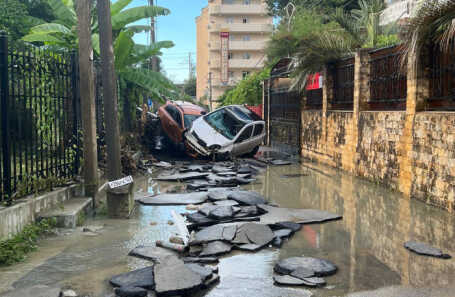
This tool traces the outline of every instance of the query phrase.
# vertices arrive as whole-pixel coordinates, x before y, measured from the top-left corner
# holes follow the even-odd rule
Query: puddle
[[[413,287],[449,287],[455,277],[455,261],[419,256],[411,253],[402,246],[404,242],[411,239],[426,242],[439,247],[445,252],[455,256],[455,228],[453,215],[414,200],[410,200],[382,187],[336,171],[330,168],[310,164],[311,170],[304,165],[270,167],[259,179],[257,183],[244,187],[257,191],[283,207],[320,209],[343,215],[343,220],[322,224],[306,225],[279,249],[271,248],[255,253],[235,252],[221,259],[219,266],[221,282],[205,295],[210,297],[227,296],[308,296],[310,291],[316,296],[344,296],[349,293],[397,285]],[[8,289],[39,284],[51,284],[58,283],[73,287],[77,291],[95,297],[106,297],[112,290],[107,281],[112,275],[146,266],[149,262],[127,256],[128,252],[137,245],[151,244],[158,239],[167,240],[176,227],[166,224],[171,218],[171,210],[186,211],[184,206],[138,206],[134,218],[127,220],[115,220],[99,219],[87,224],[106,224],[100,236],[88,237],[79,232],[42,241],[38,252],[32,253],[27,261],[12,267],[0,269],[0,292]],[[281,287],[273,285],[272,274],[274,263],[283,258],[302,255],[326,258],[340,267],[336,275],[325,278],[330,288],[313,289]],[[175,185],[142,177],[135,185],[139,191],[156,193],[164,192]],[[282,178],[283,175],[308,174],[308,176]]]

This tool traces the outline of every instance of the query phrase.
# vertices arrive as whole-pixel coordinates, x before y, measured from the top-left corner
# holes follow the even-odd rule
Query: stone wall
[[[389,184],[392,188],[396,188],[397,181],[399,177],[398,146],[400,137],[404,126],[405,112],[361,112],[359,118],[359,141],[357,150],[358,154],[357,162],[356,166],[357,174],[368,179]]]
[[[363,48],[355,54],[353,109],[348,111],[330,110],[331,106],[330,101],[333,96],[330,83],[323,86],[323,110],[302,110],[302,135],[301,152],[302,156],[350,172],[355,175],[380,183],[403,193],[406,197],[411,197],[453,212],[455,201],[455,112],[425,112],[424,108],[429,97],[430,85],[426,68],[416,62],[416,57],[412,56],[408,57],[406,100],[406,109],[401,111],[371,111],[370,68],[370,53]],[[386,108],[387,104],[381,103],[381,107]]]
[[[445,208],[452,211],[454,206],[455,186],[455,113],[419,113],[415,116],[413,133],[412,150],[408,155],[411,160],[414,173],[411,191],[412,196],[429,203]]]

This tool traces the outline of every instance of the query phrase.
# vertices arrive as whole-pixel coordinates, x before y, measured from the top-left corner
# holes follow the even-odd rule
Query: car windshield
[[[184,114],[184,124],[185,128],[189,128],[191,127],[193,122],[199,117],[198,115],[194,115]]]
[[[238,133],[247,123],[239,120],[225,108],[214,112],[204,117],[205,121],[213,128],[225,137],[231,140],[235,137]]]

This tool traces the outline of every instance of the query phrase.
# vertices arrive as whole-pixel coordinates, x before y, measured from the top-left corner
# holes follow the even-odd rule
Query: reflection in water
[[[450,214],[425,205],[421,202],[407,199],[384,188],[328,168],[319,166],[314,170],[302,165],[272,167],[263,174],[256,183],[249,187],[284,207],[321,209],[343,215],[343,220],[321,224],[306,225],[279,249],[269,248],[256,253],[234,253],[221,259],[219,266],[221,282],[206,295],[210,297],[233,296],[309,296],[309,291],[303,288],[288,288],[275,286],[272,279],[273,267],[277,260],[288,257],[305,255],[326,258],[334,262],[340,268],[336,275],[326,278],[330,288],[312,289],[316,296],[342,296],[348,293],[394,285],[403,285],[417,287],[449,286],[455,277],[455,261],[418,256],[407,251],[403,246],[404,242],[411,239],[427,242],[439,247],[449,254],[455,255],[454,220]],[[57,243],[62,246],[60,252],[40,264],[38,255],[29,260],[37,267],[30,270],[22,267],[23,276],[12,285],[16,287],[38,284],[69,284],[84,293],[90,293],[94,296],[104,297],[111,289],[106,281],[114,274],[146,266],[149,262],[125,256],[136,245],[149,245],[160,239],[166,241],[175,228],[167,223],[171,218],[170,211],[186,212],[185,207],[165,207],[139,206],[132,220],[100,220],[94,223],[105,223],[106,227],[102,234],[96,237],[88,237],[77,233]],[[145,179],[136,181],[136,190],[144,192],[157,193],[165,192],[176,185]],[[56,239],[43,241],[40,254],[55,249]],[[309,173],[308,177],[282,178],[283,174]],[[5,269],[0,269],[0,283],[5,282],[3,278]]]

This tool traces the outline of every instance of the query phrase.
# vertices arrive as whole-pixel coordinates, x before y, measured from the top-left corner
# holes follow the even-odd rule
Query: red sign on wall
[[[307,84],[306,86],[306,90],[314,90],[322,88],[323,84],[323,76],[319,74],[321,73],[316,73],[308,76]]]
[[[221,82],[224,83],[228,83],[229,77],[229,61],[228,57],[229,53],[229,32],[220,32],[221,48],[221,78]]]

